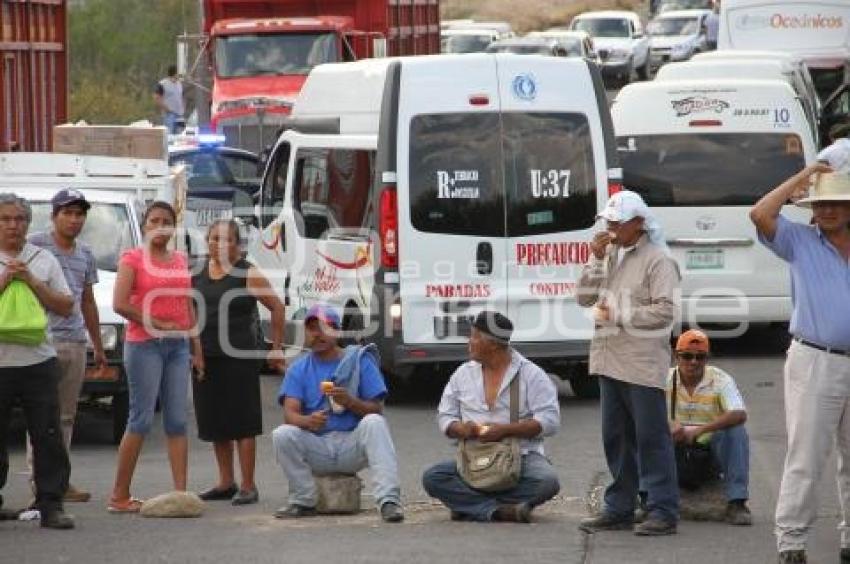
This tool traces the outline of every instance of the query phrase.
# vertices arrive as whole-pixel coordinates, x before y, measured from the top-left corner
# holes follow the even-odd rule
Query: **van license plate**
[[[686,269],[691,270],[722,269],[724,266],[724,254],[723,250],[713,250],[709,251],[687,251]]]

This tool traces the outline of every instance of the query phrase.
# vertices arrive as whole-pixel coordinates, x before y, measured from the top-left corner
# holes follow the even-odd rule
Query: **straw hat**
[[[837,172],[819,173],[812,188],[810,189],[809,196],[796,202],[797,205],[805,207],[811,207],[812,203],[825,201],[842,202],[850,202],[850,174]]]

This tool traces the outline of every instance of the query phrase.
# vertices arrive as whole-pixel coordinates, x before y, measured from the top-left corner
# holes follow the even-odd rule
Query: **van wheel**
[[[356,306],[346,307],[346,311],[342,323],[342,328],[344,336],[341,340],[341,345],[344,346],[355,344],[363,344],[365,341],[362,334],[365,328],[365,326],[362,315]]]
[[[649,62],[648,56],[644,64],[640,67],[636,69],[637,76],[641,80],[648,80],[650,75]]]
[[[129,410],[129,396],[127,391],[117,393],[112,396],[112,438],[113,444],[119,444],[124,434],[128,420]]]

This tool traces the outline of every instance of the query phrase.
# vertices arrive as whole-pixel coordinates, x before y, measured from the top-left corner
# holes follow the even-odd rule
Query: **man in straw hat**
[[[759,200],[751,210],[750,216],[758,231],[761,242],[789,264],[793,287],[793,311],[789,328],[793,339],[787,354],[784,377],[786,426],[788,434],[788,446],[776,513],[776,534],[780,563],[806,562],[805,550],[810,528],[817,515],[816,489],[835,441],[839,450],[839,488],[843,517],[841,525],[841,562],[850,562],[850,321],[850,176],[831,172],[831,168],[822,162],[806,167]],[[790,200],[813,210],[812,225],[793,222],[781,215],[782,206]],[[818,182],[807,195],[810,179],[818,173]]]
[[[601,394],[602,430],[605,454],[613,480],[605,492],[603,510],[599,516],[583,520],[579,527],[586,532],[634,528],[639,536],[675,534],[679,515],[679,497],[673,444],[668,427],[665,390],[670,357],[670,332],[679,312],[680,275],[676,263],[669,255],[661,228],[639,195],[630,191],[622,191],[612,196],[598,217],[607,221],[607,230],[596,234],[591,243],[592,259],[585,267],[579,280],[577,298],[580,305],[592,308],[596,327],[590,350],[590,372],[599,376]],[[647,519],[635,527],[634,515],[639,483],[647,490]]]

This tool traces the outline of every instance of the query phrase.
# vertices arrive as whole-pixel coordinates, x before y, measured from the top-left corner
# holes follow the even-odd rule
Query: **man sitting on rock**
[[[371,345],[341,348],[338,343],[338,333],[341,327],[338,313],[328,306],[319,304],[310,308],[305,318],[306,341],[311,352],[294,363],[288,370],[280,388],[279,401],[283,406],[285,423],[273,431],[273,442],[278,462],[287,477],[289,485],[289,505],[275,512],[276,518],[297,518],[315,515],[318,495],[314,475],[353,474],[366,467],[370,468],[374,486],[373,493],[382,519],[387,522],[401,522],[404,517],[400,503],[400,489],[395,450],[386,421],[382,415],[383,403],[387,390]]]
[[[749,467],[749,439],[744,425],[747,415],[742,397],[732,377],[717,367],[706,364],[710,348],[708,337],[702,331],[690,330],[680,336],[676,345],[676,366],[670,370],[667,385],[667,395],[670,408],[670,429],[675,444],[679,481],[684,487],[696,487],[701,479],[714,477],[710,469],[714,463],[721,473],[727,497],[726,522],[735,525],[752,525],[752,517],[747,507]]]
[[[468,345],[470,360],[456,370],[445,388],[438,410],[438,423],[441,431],[450,438],[459,440],[474,439],[483,443],[494,442],[513,437],[520,440],[521,468],[518,482],[512,489],[496,492],[486,492],[473,488],[464,481],[454,460],[439,463],[427,470],[423,477],[423,487],[429,495],[438,499],[451,509],[451,520],[529,522],[532,509],[554,497],[560,489],[557,473],[544,454],[542,438],[556,434],[561,424],[557,391],[549,376],[539,367],[512,349],[509,343],[513,328],[511,321],[497,312],[483,311],[474,321]],[[510,423],[510,389],[513,379],[519,379],[517,422]]]

